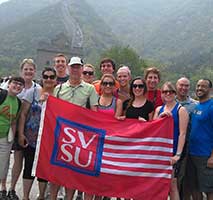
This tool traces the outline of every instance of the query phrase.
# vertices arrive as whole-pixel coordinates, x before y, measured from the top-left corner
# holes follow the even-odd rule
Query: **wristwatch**
[[[177,152],[176,155],[177,156],[181,157],[182,153],[181,152]]]

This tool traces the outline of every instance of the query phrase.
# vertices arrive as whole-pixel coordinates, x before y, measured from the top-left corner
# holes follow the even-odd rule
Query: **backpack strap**
[[[20,111],[21,105],[22,104],[21,100],[17,97],[18,103],[18,113]]]
[[[8,91],[0,88],[0,105],[4,102],[7,96],[8,92]]]
[[[58,91],[56,95],[57,98],[59,98],[59,94],[62,88],[62,83],[61,83]]]

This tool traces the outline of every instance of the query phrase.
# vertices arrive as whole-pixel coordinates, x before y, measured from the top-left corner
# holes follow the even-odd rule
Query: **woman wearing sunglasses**
[[[83,66],[82,77],[83,81],[88,82],[86,83],[92,84],[94,80],[95,76],[95,69],[93,65],[89,64],[84,64]]]
[[[177,179],[181,163],[181,155],[183,150],[187,128],[189,118],[186,109],[179,104],[175,99],[176,94],[176,90],[174,86],[171,82],[167,82],[163,84],[161,91],[161,96],[164,103],[162,106],[157,107],[155,111],[154,118],[155,119],[167,116],[172,116],[174,120],[174,128],[173,135],[174,133],[173,148],[173,155],[171,158],[171,163],[173,166],[173,174],[171,184],[170,195],[170,199],[172,200],[176,200],[180,199],[177,184]]]
[[[20,114],[18,132],[19,130],[19,141],[20,145],[24,148],[23,153],[24,151],[24,159],[25,161],[23,175],[23,200],[28,200],[34,178],[31,174],[32,167],[34,159],[36,145],[40,121],[41,105],[47,94],[53,94],[53,91],[56,84],[56,71],[52,68],[48,67],[43,70],[42,75],[42,83],[43,87],[39,88],[35,87],[29,90],[24,96]],[[39,195],[38,199],[44,199],[44,195],[46,186],[46,181],[39,179]]]
[[[152,102],[148,101],[146,97],[147,89],[146,83],[144,79],[141,78],[143,77],[138,77],[134,79],[133,80],[130,85],[130,95],[131,97],[129,101],[124,103],[125,104],[127,104],[125,111],[125,114],[126,118],[133,118],[138,119],[142,121],[148,121],[152,119],[153,117],[154,106],[153,106]]]
[[[118,117],[122,115],[122,101],[114,96],[113,93],[115,86],[115,79],[113,75],[111,74],[104,74],[101,79],[100,86],[101,84],[100,90],[101,88],[101,95],[98,102],[98,111],[107,114],[109,114],[117,118]]]

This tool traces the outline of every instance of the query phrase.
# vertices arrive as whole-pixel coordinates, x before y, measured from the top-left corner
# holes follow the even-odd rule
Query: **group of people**
[[[190,83],[189,78],[183,77],[177,80],[176,85],[168,81],[162,84],[161,90],[158,87],[161,79],[160,72],[156,67],[149,67],[144,71],[144,75],[133,78],[131,75],[131,67],[121,65],[116,72],[116,66],[113,60],[109,58],[102,59],[100,63],[100,70],[102,75],[100,80],[95,80],[95,67],[90,64],[84,64],[81,58],[77,57],[72,57],[69,62],[64,54],[59,54],[54,57],[54,66],[45,67],[42,72],[40,85],[34,81],[36,71],[36,65],[32,59],[24,59],[20,66],[20,72],[21,76],[12,77],[1,85],[0,94],[0,177],[1,184],[0,200],[15,200],[19,199],[16,193],[16,185],[23,167],[23,200],[29,199],[34,178],[31,174],[34,159],[42,107],[42,103],[51,95],[77,105],[99,112],[110,115],[118,120],[124,120],[127,118],[131,118],[139,120],[143,123],[147,121],[154,120],[163,117],[172,116],[174,123],[174,136],[173,155],[171,158],[171,165],[173,165],[173,169],[170,192],[170,199],[175,200],[183,199],[189,200],[192,198],[196,200],[202,199],[203,195],[207,195],[207,200],[213,200],[213,101],[210,96],[212,88],[212,84],[211,80],[203,78],[198,81],[195,90],[197,101],[189,97]],[[6,181],[9,166],[10,154],[12,149],[14,153],[14,163],[12,168],[11,183],[9,190],[7,192]],[[103,197],[78,191],[77,200],[83,199],[88,200],[97,199],[110,199],[110,197]],[[45,199],[45,192],[48,181],[38,178],[39,191],[38,200]],[[55,183],[50,183],[50,200],[56,200],[60,186]],[[74,195],[75,190],[70,188],[65,188],[67,200],[72,200]]]

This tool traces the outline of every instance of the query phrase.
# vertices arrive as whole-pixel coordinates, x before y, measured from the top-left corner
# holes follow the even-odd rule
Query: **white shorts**
[[[5,179],[7,176],[8,171],[9,167],[10,156],[10,152],[12,147],[12,143],[9,143],[7,137],[3,138],[0,138],[0,180]]]

